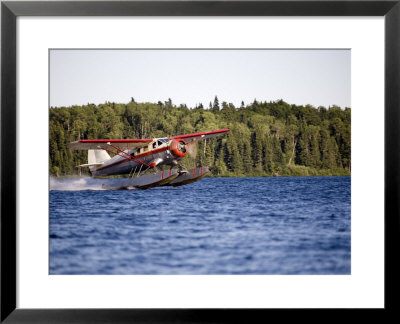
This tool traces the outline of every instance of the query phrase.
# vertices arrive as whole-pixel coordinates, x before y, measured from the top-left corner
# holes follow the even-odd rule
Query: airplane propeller
[[[193,157],[191,158],[196,158],[197,154],[197,147],[196,142],[192,142],[194,143],[191,143],[187,145],[187,149],[189,156]]]

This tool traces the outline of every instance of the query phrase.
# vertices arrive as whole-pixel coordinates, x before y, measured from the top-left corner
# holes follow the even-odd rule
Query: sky
[[[336,105],[343,108],[351,106],[351,50],[163,50],[62,50],[54,49],[50,51],[50,106],[55,107],[79,105],[90,103],[98,104],[107,102],[128,103],[132,97],[138,102],[150,102],[167,101],[170,97],[175,105],[184,104],[191,108],[202,102],[205,108],[218,96],[219,102],[225,101],[239,107],[242,101],[246,104],[256,101],[273,101],[281,99],[291,104],[302,105],[310,104],[315,107]]]

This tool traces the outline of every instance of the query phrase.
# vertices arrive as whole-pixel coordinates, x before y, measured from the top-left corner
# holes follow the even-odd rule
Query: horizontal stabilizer
[[[100,162],[102,163],[94,163],[82,164],[75,167],[77,168],[88,167],[95,166],[99,166],[104,164],[104,162]]]

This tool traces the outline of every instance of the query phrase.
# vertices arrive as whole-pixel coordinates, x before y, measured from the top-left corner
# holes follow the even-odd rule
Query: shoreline
[[[257,176],[235,175],[207,175],[203,178],[288,178],[311,177],[351,177],[351,174],[340,174],[324,175],[319,174],[315,175],[261,175]],[[82,178],[101,179],[108,179],[127,178],[125,177],[118,176],[100,177],[93,177],[90,175],[68,175],[58,176],[49,174],[49,178],[60,179],[78,179]]]

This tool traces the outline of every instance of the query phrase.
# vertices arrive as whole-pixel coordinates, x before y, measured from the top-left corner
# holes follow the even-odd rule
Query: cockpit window
[[[168,138],[162,138],[158,139],[159,142],[164,143],[168,143],[169,139],[168,141]]]
[[[164,143],[160,141],[162,140],[158,140],[157,144],[159,145],[157,146],[160,146]]]

